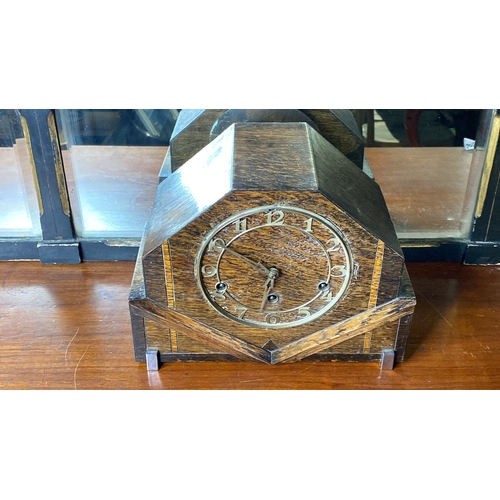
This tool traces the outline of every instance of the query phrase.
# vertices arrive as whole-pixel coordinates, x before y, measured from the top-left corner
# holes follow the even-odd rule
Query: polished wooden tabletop
[[[500,389],[500,266],[467,266],[457,263],[409,263],[408,270],[418,299],[405,361],[396,365],[393,371],[381,371],[378,363],[342,363],[301,361],[296,363],[271,366],[247,362],[178,362],[162,365],[158,372],[148,372],[145,365],[134,360],[128,305],[128,296],[134,262],[89,262],[78,265],[49,266],[34,262],[0,262],[0,389],[330,389]]]

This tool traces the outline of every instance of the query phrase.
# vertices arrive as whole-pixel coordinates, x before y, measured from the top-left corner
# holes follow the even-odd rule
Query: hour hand
[[[227,247],[223,247],[224,251],[225,251],[234,256],[245,262],[253,268],[259,272],[267,277],[272,271],[266,267],[261,263],[248,258],[241,254]]]

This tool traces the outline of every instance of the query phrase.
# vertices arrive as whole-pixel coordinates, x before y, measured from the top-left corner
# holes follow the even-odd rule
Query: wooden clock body
[[[143,238],[136,265],[130,298],[130,307],[136,359],[154,368],[150,355],[162,361],[187,360],[252,360],[271,364],[307,359],[363,361],[382,360],[384,353],[391,353],[398,362],[403,360],[415,299],[405,269],[403,256],[382,194],[377,184],[307,122],[287,123],[234,123],[167,177],[159,186],[151,219]]]

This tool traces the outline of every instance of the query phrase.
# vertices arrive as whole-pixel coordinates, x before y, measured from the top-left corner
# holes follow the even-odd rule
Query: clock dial
[[[242,324],[267,328],[283,328],[296,326],[316,319],[336,305],[343,296],[351,279],[353,265],[348,245],[340,230],[329,220],[308,210],[284,206],[264,206],[240,212],[218,224],[209,232],[200,247],[196,257],[195,274],[200,290],[210,305],[221,314]]]

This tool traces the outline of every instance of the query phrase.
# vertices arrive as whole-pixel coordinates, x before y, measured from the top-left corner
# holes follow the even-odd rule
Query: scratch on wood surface
[[[313,366],[317,363],[316,362],[312,364],[311,364],[302,370],[297,373],[296,376],[297,376],[303,373],[308,370]]]
[[[77,389],[76,384],[76,374],[79,366],[83,358],[87,352],[89,347],[89,345],[87,345],[87,347],[85,351],[78,362],[75,368],[74,375],[74,386],[75,390]]]
[[[19,338],[17,337],[22,337],[28,335],[30,335],[34,332],[30,331],[27,331],[27,332],[16,335],[10,336],[4,336],[0,337],[0,340],[10,341],[12,339]]]
[[[440,317],[444,319],[447,324],[453,329],[453,326],[439,310],[427,299],[424,294],[420,294],[420,296],[424,298],[433,309],[437,312]]]
[[[257,382],[269,380],[268,378],[257,378],[255,379],[251,378],[253,379],[243,380],[239,379],[239,383],[246,383]],[[275,379],[278,377],[274,377]]]
[[[261,378],[253,378],[243,379],[242,381],[240,371],[237,372],[238,383],[242,384],[243,383],[261,382],[264,381],[274,381],[278,380],[279,377],[276,375],[270,375],[269,377]]]
[[[74,335],[68,344],[65,351],[65,357],[64,355],[65,362],[66,368],[67,366],[67,356],[68,350],[71,344],[78,333],[79,331],[79,327],[78,327],[75,334]]]

